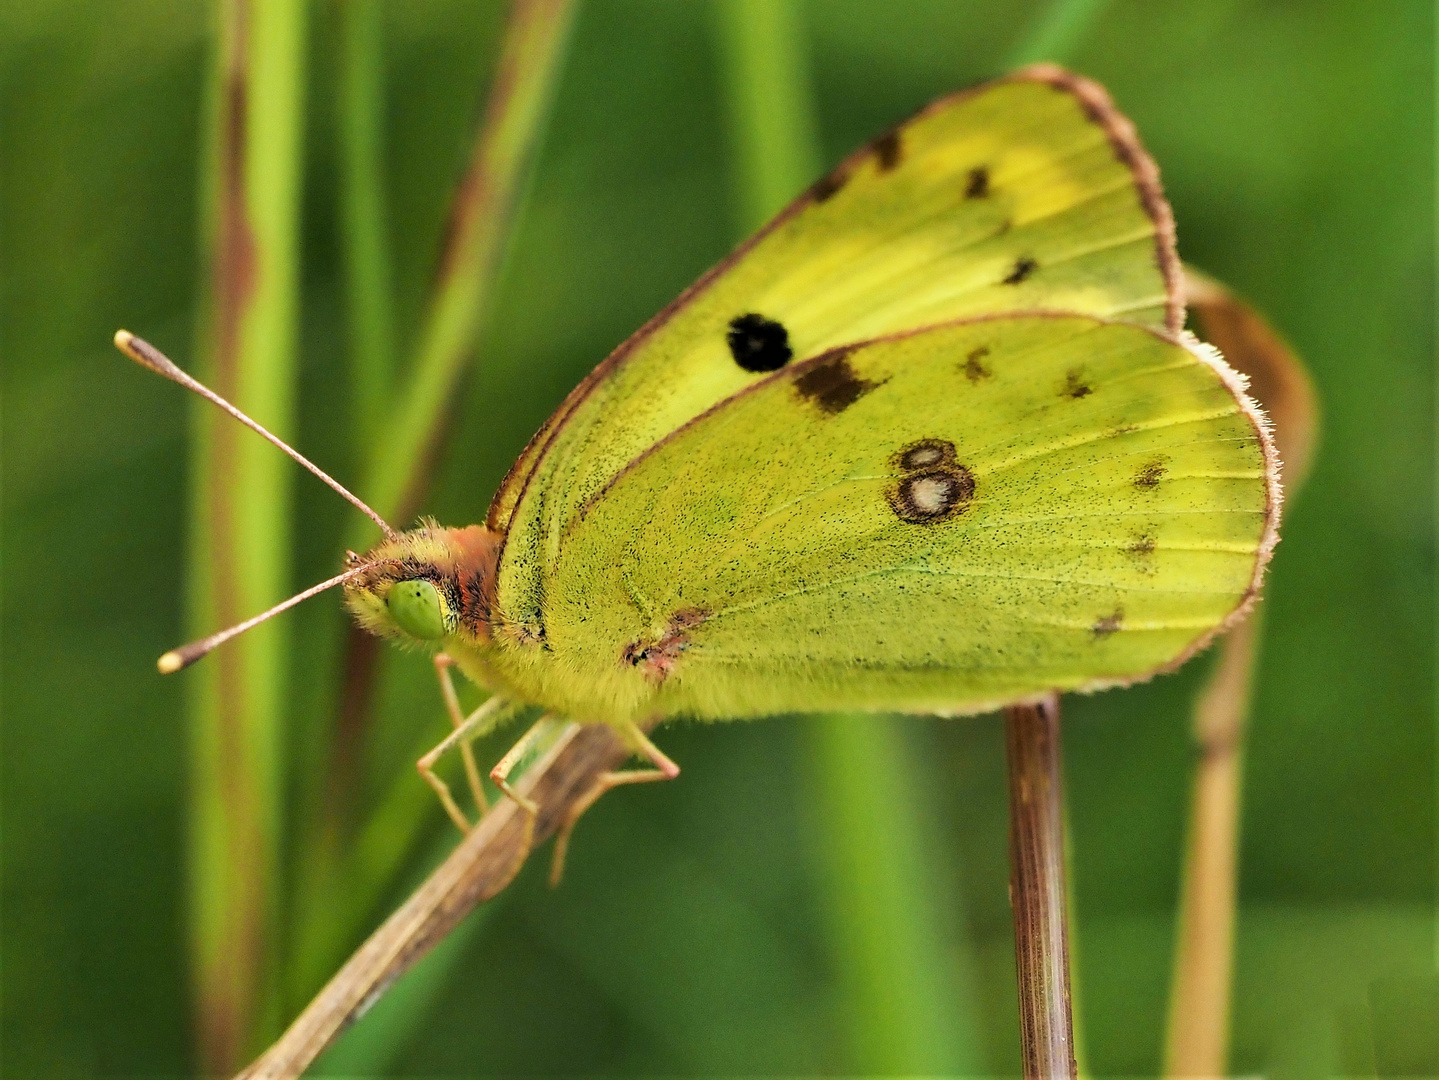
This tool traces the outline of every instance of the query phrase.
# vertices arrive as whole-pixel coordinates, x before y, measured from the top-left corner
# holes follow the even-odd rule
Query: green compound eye
[[[399,582],[390,588],[386,601],[389,612],[401,629],[413,637],[423,640],[436,640],[442,638],[448,633],[443,602],[436,588],[430,581],[418,579]]]

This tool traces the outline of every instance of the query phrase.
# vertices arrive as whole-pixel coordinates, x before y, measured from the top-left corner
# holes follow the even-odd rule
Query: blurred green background
[[[1311,365],[1324,405],[1323,447],[1307,489],[1289,509],[1269,585],[1263,654],[1247,760],[1231,1071],[1286,1076],[1383,1073],[1370,1032],[1384,1028],[1395,987],[1433,974],[1435,842],[1433,687],[1434,14],[1429,3],[1121,2],[1103,5],[1063,59],[1107,85],[1158,159],[1179,225],[1181,254],[1254,300]],[[182,639],[188,407],[182,392],[118,357],[108,340],[124,325],[190,363],[200,300],[199,188],[213,17],[201,2],[17,0],[0,8],[0,346],[3,350],[3,939],[3,1069],[18,1078],[183,1074],[193,1070],[185,904],[186,746],[182,680],[156,676],[153,658]],[[662,729],[658,741],[685,768],[681,782],[606,796],[579,828],[564,884],[547,891],[541,859],[345,1038],[316,1071],[386,1075],[856,1073],[871,1069],[853,1018],[863,996],[842,973],[845,922],[816,853],[833,823],[816,811],[804,720]],[[714,9],[699,0],[593,0],[580,9],[531,191],[426,510],[448,524],[474,522],[524,441],[583,373],[729,248],[741,231]],[[1067,702],[1066,741],[1081,1047],[1094,1075],[1154,1074],[1160,1061],[1190,769],[1189,705],[1207,661],[1144,687]],[[1018,1070],[1001,723],[989,718],[899,723],[909,825],[893,842],[919,854],[934,926],[935,1013],[947,1026],[891,1071],[1012,1074]],[[506,11],[500,4],[399,0],[384,6],[385,172],[398,338],[408,342],[421,322],[447,205],[483,107]],[[823,155],[829,164],[934,96],[1000,72],[1047,3],[825,0],[800,7]],[[337,193],[337,4],[308,7],[297,445],[343,480],[356,475]],[[361,749],[368,806],[401,784],[428,799],[411,762],[447,729],[427,661],[386,654],[378,715]],[[295,732],[332,712],[343,614],[330,596],[292,614]],[[311,480],[295,476],[294,587],[333,574],[353,512]],[[403,871],[343,922],[338,960],[453,841],[453,829],[433,804]],[[288,805],[305,806],[323,765],[300,733],[286,755]],[[286,973],[276,999],[289,1017],[329,968]],[[302,879],[300,825],[287,834],[281,877]]]

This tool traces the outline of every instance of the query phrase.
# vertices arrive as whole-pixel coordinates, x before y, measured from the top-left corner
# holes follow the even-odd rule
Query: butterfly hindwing
[[[1272,451],[1232,373],[1202,348],[1149,329],[1079,316],[1036,315],[977,319],[843,349],[769,376],[649,449],[589,500],[565,529],[546,607],[546,647],[576,698],[550,687],[548,705],[638,715],[740,716],[844,707],[966,712],[1054,688],[1083,689],[1141,678],[1191,652],[1247,602],[1272,539],[1277,502]]]
[[[769,376],[776,367],[797,365],[837,346],[965,317],[1037,309],[1068,310],[1178,329],[1182,317],[1172,224],[1155,169],[1130,127],[1097,85],[1051,67],[1038,67],[935,103],[843,164],[635,335],[574,391],[521,456],[492,504],[488,524],[507,533],[497,586],[500,609],[532,642],[541,639],[549,585],[574,516],[631,460],[705,410]]]

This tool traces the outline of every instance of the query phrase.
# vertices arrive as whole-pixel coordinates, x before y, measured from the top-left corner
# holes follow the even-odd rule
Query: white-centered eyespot
[[[899,472],[909,472],[953,464],[956,459],[955,445],[951,441],[935,438],[919,440],[902,448],[892,459],[892,466]]]
[[[908,522],[923,523],[938,521],[962,512],[973,496],[974,480],[969,471],[962,466],[952,465],[947,468],[931,470],[904,478],[887,493],[889,504],[899,518]]]

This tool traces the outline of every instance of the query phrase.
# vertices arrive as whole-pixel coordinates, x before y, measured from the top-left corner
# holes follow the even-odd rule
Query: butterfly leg
[[[554,734],[563,723],[557,718],[546,713],[528,730],[491,770],[490,777],[507,797],[515,802],[526,815],[525,834],[516,868],[525,860],[533,844],[533,836],[538,818],[538,805],[532,800],[516,791],[509,782],[509,775],[516,765],[533,751],[536,746]]]
[[[571,834],[580,817],[602,796],[610,790],[623,785],[671,780],[680,774],[679,766],[655,746],[639,727],[632,723],[621,729],[621,734],[636,754],[645,757],[654,767],[645,769],[606,772],[601,774],[591,789],[571,806],[560,826],[553,854],[549,882],[552,888],[557,886],[561,880]]]
[[[416,767],[420,774],[436,793],[449,816],[464,833],[468,833],[471,825],[456,803],[446,783],[433,770],[438,759],[458,744],[467,749],[469,742],[491,728],[513,707],[513,703],[500,695],[494,695],[461,721],[445,739],[416,762]]]
[[[460,706],[450,670],[454,665],[454,660],[442,651],[433,658],[443,698],[453,726],[457,730],[464,724],[465,718]],[[479,816],[483,817],[488,810],[488,801],[484,793],[470,740],[461,740],[460,750],[467,779]]]

